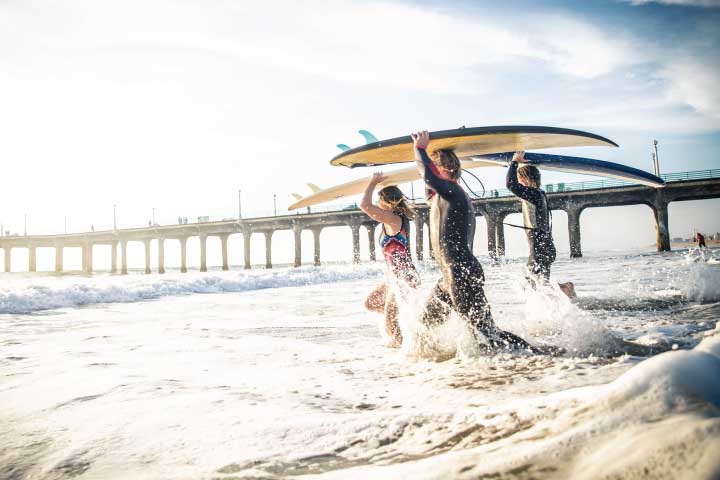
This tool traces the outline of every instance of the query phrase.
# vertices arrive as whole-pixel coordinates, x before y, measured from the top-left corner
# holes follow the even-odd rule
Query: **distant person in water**
[[[442,278],[435,287],[427,303],[424,315],[424,322],[429,325],[438,324],[444,321],[449,313],[453,310],[474,329],[474,334],[484,336],[494,350],[515,348],[540,353],[538,349],[514,334],[498,329],[493,320],[488,302],[484,292],[484,274],[481,265],[472,252],[472,242],[475,226],[475,214],[469,197],[457,182],[461,174],[461,165],[457,156],[450,150],[437,150],[428,155],[427,150],[430,140],[428,131],[422,131],[411,135],[414,143],[416,164],[427,187],[432,191],[430,199],[430,239],[434,254],[442,273]]]
[[[385,187],[378,192],[379,200],[377,206],[372,204],[372,196],[376,186],[384,180],[385,176],[381,173],[375,173],[368,184],[359,207],[367,215],[382,225],[382,229],[379,238],[379,244],[388,267],[388,274],[385,281],[369,294],[366,300],[365,305],[368,310],[385,314],[386,321],[385,326],[391,345],[397,347],[402,344],[402,336],[398,322],[399,310],[396,296],[390,283],[400,281],[413,288],[419,287],[420,281],[418,273],[412,261],[409,241],[410,219],[414,217],[414,211],[399,188],[395,186]]]
[[[552,236],[552,229],[549,206],[545,192],[541,188],[541,176],[538,168],[528,164],[524,157],[524,152],[516,152],[507,172],[506,181],[507,189],[522,200],[523,223],[528,242],[529,252],[527,268],[528,272],[528,280],[531,286],[535,289],[537,281],[549,282],[551,265],[556,260],[556,250]],[[562,291],[570,298],[576,298],[573,282],[568,282],[559,285]],[[525,162],[523,166],[518,165]]]
[[[705,241],[705,237],[699,232],[696,233],[696,238],[695,238],[697,245],[698,248],[707,248]]]

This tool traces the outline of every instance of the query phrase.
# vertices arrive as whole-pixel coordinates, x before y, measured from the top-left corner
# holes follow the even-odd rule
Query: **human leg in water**
[[[395,293],[391,291],[387,293],[385,307],[384,305],[385,319],[385,327],[389,340],[389,346],[396,348],[400,347],[402,344],[402,335],[399,324],[399,308]]]
[[[378,313],[382,313],[385,311],[385,307],[387,300],[387,294],[388,286],[386,282],[383,282],[376,287],[367,297],[365,301],[365,308],[369,311]]]

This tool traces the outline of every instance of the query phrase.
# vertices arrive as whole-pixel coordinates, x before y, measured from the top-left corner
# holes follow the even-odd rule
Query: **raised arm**
[[[524,161],[524,157],[521,152],[517,152],[509,166],[506,178],[506,187],[515,195],[522,199],[530,202],[534,204],[541,200],[542,194],[540,189],[523,186],[517,179],[517,172],[519,165],[518,160]]]
[[[362,211],[375,221],[382,223],[388,227],[386,231],[398,232],[402,227],[402,220],[400,216],[391,211],[380,208],[372,203],[372,196],[376,186],[386,178],[382,172],[375,172],[369,182],[359,206]]]
[[[442,178],[438,175],[437,170],[431,160],[426,151],[429,141],[429,133],[426,131],[422,131],[411,135],[414,143],[415,161],[418,170],[427,186],[442,197],[449,198],[454,192],[453,187],[457,187],[456,183]]]

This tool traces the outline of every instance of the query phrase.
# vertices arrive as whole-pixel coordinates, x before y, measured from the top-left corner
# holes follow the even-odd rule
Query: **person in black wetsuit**
[[[540,189],[541,183],[541,176],[539,170],[535,167],[527,164],[520,167],[518,163],[528,163],[524,158],[524,152],[516,152],[509,166],[506,178],[506,186],[511,192],[522,200],[523,222],[527,238],[529,250],[528,263],[528,281],[534,289],[538,280],[546,282],[549,280],[551,267],[556,258],[556,249],[553,242],[549,208],[547,198],[544,191]],[[571,281],[559,285],[562,291],[570,298],[575,298],[574,286]]]
[[[460,177],[461,171],[459,159],[453,152],[444,150],[434,151],[432,161],[426,150],[430,140],[427,130],[410,135],[414,142],[416,163],[427,187],[434,192],[430,200],[430,238],[434,253],[442,273],[442,278],[435,287],[426,307],[424,318],[425,324],[439,324],[453,310],[472,326],[476,334],[485,336],[493,349],[517,348],[539,353],[540,351],[521,338],[511,333],[498,329],[494,323],[484,291],[484,274],[481,265],[470,248],[475,226],[475,215],[469,197],[456,181]]]
[[[385,281],[376,287],[367,297],[365,305],[368,310],[380,313],[385,313],[386,321],[386,329],[390,342],[390,346],[400,346],[402,342],[402,336],[398,321],[399,309],[396,297],[390,282],[402,281],[406,285],[416,289],[420,284],[420,277],[411,259],[409,238],[410,226],[409,220],[414,216],[413,210],[398,187],[394,186],[385,187],[379,191],[379,201],[377,206],[372,204],[372,195],[378,183],[382,182],[385,178],[382,173],[375,173],[368,184],[360,204],[360,209],[373,219],[382,225],[379,243],[388,266],[388,274]]]

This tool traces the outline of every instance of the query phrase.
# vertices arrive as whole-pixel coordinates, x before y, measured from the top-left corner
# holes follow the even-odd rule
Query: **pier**
[[[321,249],[320,234],[324,228],[342,226],[350,228],[352,235],[352,262],[360,262],[360,234],[368,234],[369,259],[375,261],[375,232],[377,224],[358,209],[353,209],[200,223],[171,225],[54,235],[0,236],[0,247],[3,251],[5,272],[11,272],[11,253],[14,248],[27,248],[29,272],[37,271],[37,248],[50,248],[55,250],[55,272],[63,272],[63,248],[82,248],[82,270],[87,273],[93,273],[93,246],[100,245],[111,245],[111,273],[128,274],[127,251],[129,242],[141,242],[145,247],[145,273],[165,273],[165,241],[180,241],[181,272],[187,272],[187,240],[198,236],[200,244],[200,271],[207,271],[207,237],[217,237],[221,240],[222,270],[228,270],[228,244],[231,236],[242,236],[244,268],[250,269],[251,235],[264,235],[266,268],[272,268],[272,243],[274,231],[291,230],[294,237],[294,266],[301,266],[302,232],[307,229],[313,232],[314,265],[321,264]],[[567,212],[570,257],[577,258],[582,256],[580,229],[581,213],[588,208],[643,204],[649,207],[655,219],[657,251],[670,251],[670,240],[668,206],[671,202],[720,198],[720,169],[662,175],[667,183],[665,188],[658,189],[614,180],[545,185],[550,208]],[[490,196],[473,200],[476,215],[485,217],[488,231],[488,250],[492,256],[503,256],[505,251],[504,228],[503,222],[506,216],[521,211],[520,201],[506,190],[491,190]],[[428,220],[428,205],[416,203],[415,234],[415,254],[420,261],[425,256],[423,239]],[[151,254],[151,241],[157,241],[157,258],[153,265]]]

